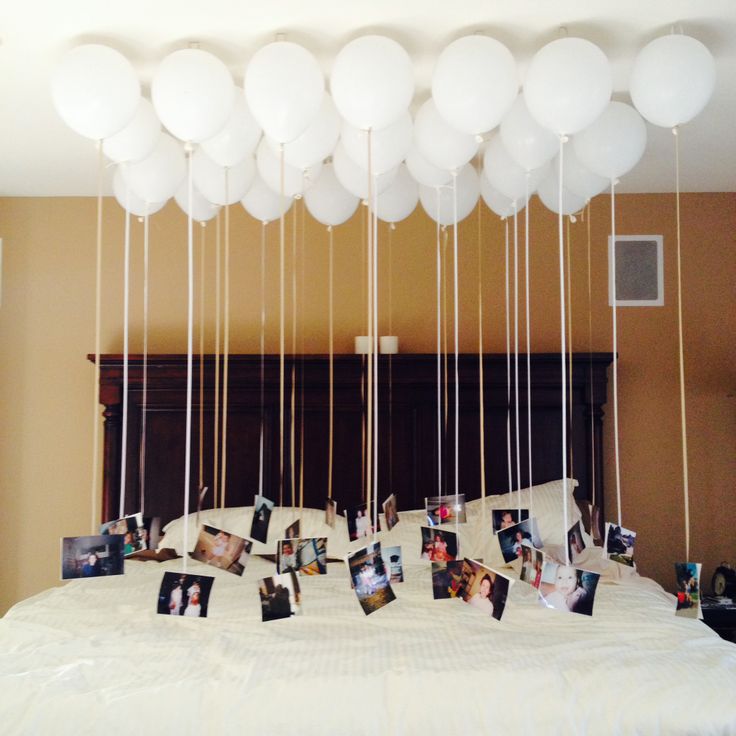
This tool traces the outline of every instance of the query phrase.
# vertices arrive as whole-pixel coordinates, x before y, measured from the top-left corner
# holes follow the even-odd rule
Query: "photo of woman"
[[[479,590],[475,593],[469,601],[470,604],[488,615],[493,615],[493,605],[492,600],[493,584],[490,575],[485,574],[481,580],[480,586]]]
[[[500,621],[504,612],[509,589],[512,581],[508,578],[474,560],[463,559],[461,590],[460,594],[465,602],[487,615]]]

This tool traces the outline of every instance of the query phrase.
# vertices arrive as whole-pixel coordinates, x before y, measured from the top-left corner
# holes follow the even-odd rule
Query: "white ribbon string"
[[[292,208],[292,237],[291,260],[291,304],[292,308],[291,321],[291,359],[290,382],[290,441],[289,445],[290,453],[290,486],[291,506],[294,511],[297,485],[296,480],[296,367],[297,323],[297,223],[298,208],[295,204]]]
[[[454,376],[455,380],[454,401],[455,405],[454,448],[454,475],[456,532],[459,540],[459,516],[458,512],[459,502],[459,436],[460,414],[459,395],[460,391],[459,372],[459,314],[458,239],[457,190],[457,174],[453,171],[453,290],[454,322]]]
[[[595,437],[594,394],[593,371],[592,308],[591,250],[591,204],[588,200],[586,221],[587,233],[587,252],[588,306],[588,335],[589,369],[590,413],[591,479],[591,505],[596,506],[596,446]]]
[[[513,490],[513,473],[511,439],[511,372],[510,349],[510,318],[509,253],[510,242],[509,235],[509,223],[507,217],[504,222],[505,226],[505,316],[506,338],[506,377],[507,381],[506,426],[507,463],[508,479],[508,491],[510,495]]]
[[[561,433],[563,496],[563,526],[566,534],[569,528],[568,507],[567,468],[567,388],[566,365],[566,322],[564,242],[563,229],[563,162],[565,137],[560,135],[559,169],[558,184],[558,230],[559,264],[560,306],[560,323],[561,345],[560,353],[561,369]],[[565,543],[565,555],[566,565],[570,564],[569,546]]]
[[[120,477],[119,519],[125,515],[125,500],[127,465],[127,437],[128,415],[129,383],[129,322],[130,258],[130,220],[129,205],[130,191],[126,182],[126,204],[124,238],[124,292],[123,345],[123,400],[121,436]]]
[[[104,159],[101,140],[97,142],[98,156],[96,242],[95,295],[95,329],[94,342],[95,350],[94,373],[92,397],[92,433],[93,437],[92,450],[90,503],[91,517],[91,534],[97,534],[99,530],[99,523],[97,511],[99,461],[99,437],[100,433],[99,406],[101,322],[101,284],[102,262],[102,222],[104,171]]]
[[[440,229],[440,191],[437,187],[436,192],[437,213],[436,220],[436,293],[437,299],[436,304],[437,308],[436,323],[437,375],[437,494],[442,496],[442,372],[441,368],[442,354],[442,263]]]
[[[213,483],[214,493],[213,506],[218,507],[219,483],[219,468],[220,450],[219,446],[220,430],[220,348],[221,310],[221,235],[220,212],[218,212],[216,222],[216,241],[215,258],[216,262],[215,285],[215,365],[214,395],[213,458]]]
[[[374,420],[373,463],[373,481],[374,485],[373,506],[373,521],[374,541],[378,526],[378,493],[379,471],[378,459],[379,439],[379,367],[378,363],[379,353],[378,298],[378,283],[379,279],[378,262],[378,229],[377,200],[378,196],[377,187],[374,187],[373,194],[374,199],[372,211],[373,223],[373,324],[374,328],[373,337],[374,381],[375,385],[373,401]]]
[[[617,335],[617,299],[616,276],[616,239],[615,216],[615,181],[611,179],[611,235],[612,244],[611,267],[613,286],[612,326],[613,340],[613,387],[614,421],[614,440],[617,508],[618,516],[618,526],[622,525],[621,481],[620,476],[619,432],[618,409],[618,358]]]
[[[485,511],[486,485],[485,442],[485,411],[484,388],[484,350],[483,327],[483,284],[482,253],[482,209],[480,199],[477,206],[478,250],[478,340],[479,362],[478,368],[479,372],[479,428],[480,450],[480,468],[481,494],[483,515]]]
[[[332,225],[327,227],[329,240],[328,258],[329,268],[328,273],[329,289],[329,438],[328,461],[328,498],[332,500],[333,474],[334,428],[334,238]]]
[[[146,212],[144,218],[144,264],[143,287],[143,365],[142,388],[141,432],[139,459],[140,509],[142,515],[145,511],[146,451],[147,425],[148,375],[148,335],[149,321],[148,317],[149,309],[149,224],[148,205],[146,205]]]
[[[265,411],[265,332],[266,319],[265,288],[266,248],[266,222],[261,222],[260,299],[261,304],[260,313],[260,424],[259,451],[259,495],[263,496],[264,462],[264,433]]]
[[[684,505],[686,554],[685,559],[690,561],[690,527],[689,504],[689,483],[685,392],[684,351],[682,311],[681,241],[680,196],[679,128],[675,126],[673,133],[675,140],[676,216],[677,234],[678,320],[679,375],[680,389],[681,421],[682,453]]]
[[[223,347],[223,379],[221,465],[220,482],[221,482],[220,507],[224,508],[226,504],[227,458],[229,392],[230,322],[230,232],[229,205],[225,204],[225,262],[224,285],[224,324]],[[225,201],[228,202],[229,178],[229,169],[226,168],[224,173],[225,179]]]
[[[205,315],[206,251],[205,224],[201,223],[200,243],[199,302],[199,433],[198,472],[198,488],[200,494],[203,490],[204,484],[204,367],[205,323]]]
[[[188,175],[187,182],[188,189],[187,246],[187,345],[187,372],[186,405],[185,456],[184,500],[184,517],[186,520],[189,510],[191,459],[192,396],[193,352],[193,220],[191,215],[193,191],[192,170],[192,151],[187,150],[187,161]],[[183,536],[183,573],[187,574],[187,564],[189,549],[188,535],[189,529],[189,524],[185,522]]]
[[[531,355],[531,336],[530,287],[530,262],[529,258],[530,244],[529,230],[530,226],[529,207],[529,174],[527,173],[525,180],[525,299],[526,355],[527,413],[528,474],[529,502],[529,517],[533,517],[533,497],[532,450],[532,416]]]
[[[516,461],[516,490],[520,490],[521,482],[520,435],[520,411],[519,388],[519,286],[518,263],[518,208],[515,201],[514,206],[514,376],[515,410],[515,439]],[[521,495],[518,493],[518,502],[519,520],[521,520]]]
[[[367,231],[367,314],[368,331],[367,379],[366,430],[366,513],[370,514],[372,506],[373,478],[373,454],[372,450],[373,438],[373,392],[374,388],[373,373],[373,334],[374,330],[372,305],[373,293],[373,260],[372,256],[373,240],[373,232],[371,212],[373,201],[372,152],[372,131],[368,128],[367,136],[368,170],[368,187],[366,227]]]
[[[280,270],[279,279],[279,438],[279,506],[283,508],[284,482],[284,439],[285,363],[285,282],[284,274],[285,248],[284,175],[285,177],[284,151],[283,144],[280,144],[280,208],[279,231],[279,266]]]

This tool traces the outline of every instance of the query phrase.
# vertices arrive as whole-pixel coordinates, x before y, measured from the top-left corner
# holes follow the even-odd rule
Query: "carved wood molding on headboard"
[[[379,369],[379,496],[381,500],[392,491],[398,494],[400,508],[421,508],[425,496],[437,493],[437,355],[401,354],[390,358],[381,355]],[[146,514],[161,516],[164,522],[182,514],[186,383],[186,355],[152,355],[148,357],[147,438],[145,452]],[[328,357],[311,355],[286,358],[286,415],[284,503],[291,503],[290,423],[291,365],[295,370],[295,479],[300,478],[302,424],[304,429],[303,474],[305,505],[322,507],[327,490],[328,426]],[[226,503],[231,506],[250,505],[258,488],[261,406],[260,355],[230,356]],[[611,353],[581,353],[572,355],[570,448],[572,472],[579,482],[577,499],[590,498],[594,484],[599,502],[603,497],[602,408],[606,401],[606,375]],[[362,357],[338,354],[335,358],[335,437],[334,494],[341,507],[359,502],[362,494]],[[532,435],[532,480],[538,484],[561,476],[561,367],[559,354],[534,354],[531,361]],[[508,491],[506,437],[507,405],[506,355],[484,355],[486,485],[489,493]],[[117,516],[119,500],[123,363],[120,354],[101,356],[100,401],[104,406],[105,427],[103,485],[103,517]],[[479,356],[464,354],[459,359],[460,393],[460,490],[469,499],[480,496]],[[280,500],[279,356],[265,357],[264,406],[264,495]],[[129,406],[125,513],[139,510],[141,486],[142,357],[129,356]],[[204,357],[204,447],[202,467],[205,485],[213,485],[214,356]],[[449,408],[442,446],[442,490],[454,493],[454,409],[453,364],[450,356],[448,386],[443,383],[442,400]],[[525,356],[520,359],[520,423],[521,478],[517,481],[514,460],[514,485],[528,485]],[[199,362],[195,357],[192,478],[194,491],[199,478]],[[512,438],[515,433],[512,386]],[[209,493],[205,506],[213,504],[214,493]],[[389,413],[389,371],[391,375],[391,407]]]

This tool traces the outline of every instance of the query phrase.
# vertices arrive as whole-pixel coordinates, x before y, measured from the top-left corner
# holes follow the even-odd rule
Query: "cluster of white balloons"
[[[522,208],[534,191],[549,209],[570,215],[636,165],[646,148],[646,120],[658,126],[674,127],[688,122],[704,108],[715,86],[715,62],[704,45],[692,37],[673,33],[650,42],[637,56],[630,81],[631,105],[611,100],[612,78],[608,59],[596,45],[582,38],[564,37],[547,44],[531,60],[521,93],[517,65],[510,51],[496,39],[480,35],[465,36],[449,44],[436,60],[430,97],[412,118],[409,110],[416,90],[411,58],[399,44],[385,36],[369,35],[352,40],[338,52],[330,72],[329,93],[318,61],[307,49],[288,41],[275,41],[256,52],[245,68],[243,89],[236,87],[229,69],[214,55],[195,47],[175,51],[163,60],[152,78],[150,102],[141,96],[140,83],[132,64],[114,49],[96,44],[81,45],[64,55],[52,79],[53,100],[61,117],[76,133],[101,142],[105,155],[117,164],[113,192],[123,208],[136,215],[154,214],[173,196],[181,208],[199,222],[212,218],[221,206],[239,202],[255,218],[266,223],[279,217],[302,194],[310,214],[325,225],[337,225],[352,217],[360,201],[371,197],[378,218],[395,223],[409,216],[419,202],[432,218],[445,225],[464,219],[480,198],[502,218]],[[190,197],[185,158],[190,152],[193,186]],[[482,175],[471,165],[482,144]],[[560,160],[562,164],[563,196],[559,194]]]

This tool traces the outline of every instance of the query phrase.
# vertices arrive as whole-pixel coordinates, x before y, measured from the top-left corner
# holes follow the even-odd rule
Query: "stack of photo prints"
[[[600,574],[580,568],[586,546],[582,523],[578,520],[567,532],[566,563],[545,554],[537,523],[527,509],[500,509],[492,511],[492,533],[496,536],[505,565],[520,561],[518,580],[538,590],[540,605],[557,610],[591,616]],[[515,579],[483,565],[484,561],[460,557],[458,533],[447,526],[466,522],[465,494],[429,496],[425,500],[427,526],[420,527],[421,541],[420,558],[431,563],[432,596],[435,600],[457,598],[497,620],[502,619],[510,587]],[[156,545],[148,525],[139,512],[101,524],[100,535],[62,538],[62,580],[124,574],[124,558]],[[301,537],[301,519],[295,518],[277,543],[276,574],[258,582],[263,622],[287,618],[301,613],[301,592],[298,577],[327,574],[327,537]],[[396,599],[392,586],[404,582],[401,546],[382,547],[381,541],[374,541],[346,556],[351,585],[365,615],[376,612]],[[275,502],[256,494],[249,539],[205,524],[201,525],[191,558],[242,577],[255,542],[266,543]],[[156,610],[160,614],[206,618],[214,577],[204,575],[166,572],[159,590]],[[700,563],[675,563],[678,587],[676,614],[701,619]],[[636,533],[617,524],[607,523],[602,541],[602,557],[633,568]],[[366,503],[345,509],[350,541],[374,536],[380,529],[378,518],[373,519]],[[399,523],[396,496],[392,493],[382,505],[387,532]],[[325,523],[334,529],[337,516],[337,503],[327,498],[325,506]]]

